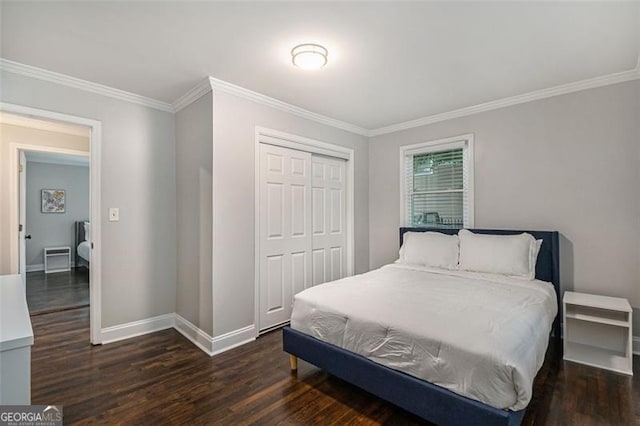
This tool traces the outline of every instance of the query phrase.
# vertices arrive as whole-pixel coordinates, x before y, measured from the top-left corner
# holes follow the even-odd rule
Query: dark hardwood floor
[[[49,312],[87,306],[89,305],[89,270],[80,266],[79,268],[73,268],[68,272],[61,272],[46,274],[42,271],[34,272],[28,272],[26,278],[26,294],[30,315],[37,315]]]
[[[65,424],[81,423],[122,424],[298,424],[375,425],[424,424],[421,420],[378,398],[327,374],[301,361],[297,377],[290,374],[288,356],[281,350],[281,331],[274,331],[253,342],[211,358],[202,352],[174,330],[167,330],[103,346],[90,346],[88,308],[82,308],[32,317],[36,342],[32,354],[32,404],[63,404]],[[557,348],[552,347],[534,385],[534,396],[524,421],[524,425],[623,425],[640,424],[640,370],[633,378],[559,360]],[[634,357],[636,367],[640,360]]]

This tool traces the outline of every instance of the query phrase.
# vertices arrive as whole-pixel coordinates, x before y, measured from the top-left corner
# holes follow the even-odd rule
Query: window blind
[[[405,156],[405,184],[406,192],[405,201],[406,223],[411,226],[418,227],[463,228],[468,222],[468,174],[464,148],[457,148],[441,151],[409,154]]]

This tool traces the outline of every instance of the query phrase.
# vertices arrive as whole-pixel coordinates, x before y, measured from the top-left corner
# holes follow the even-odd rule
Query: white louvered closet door
[[[259,243],[260,327],[261,331],[283,323],[290,319],[293,295],[311,285],[311,250],[312,246],[311,225],[311,153],[304,152],[260,143]]]
[[[347,256],[346,244],[347,240],[346,229],[346,187],[345,179],[346,169],[346,161],[338,159],[313,155],[312,160],[312,238],[313,245],[312,254],[312,284],[315,285],[339,279],[346,276]]]

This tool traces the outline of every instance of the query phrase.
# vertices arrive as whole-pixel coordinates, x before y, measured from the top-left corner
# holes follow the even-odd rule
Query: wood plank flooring
[[[174,330],[167,330],[103,346],[90,346],[88,331],[88,308],[83,308],[32,317],[36,341],[32,355],[32,404],[63,404],[65,424],[209,424],[232,425],[241,424],[334,425],[416,425],[425,423],[402,410],[301,361],[297,377],[290,374],[288,356],[281,350],[281,331],[274,331],[253,342],[211,358],[202,352]],[[557,348],[550,348],[547,360],[535,383],[534,396],[524,421],[524,425],[625,425],[640,424],[640,371],[632,378],[559,360]],[[636,367],[640,360],[634,357]]]
[[[28,272],[26,278],[26,290],[27,302],[31,316],[50,312],[80,307],[89,305],[89,270],[83,267],[73,268],[67,272],[59,272],[45,275],[44,271],[32,272]]]

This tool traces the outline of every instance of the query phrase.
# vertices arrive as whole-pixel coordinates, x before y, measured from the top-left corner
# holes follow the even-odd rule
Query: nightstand
[[[632,375],[632,308],[626,299],[566,291],[563,298],[563,337],[564,359],[625,374]]]

